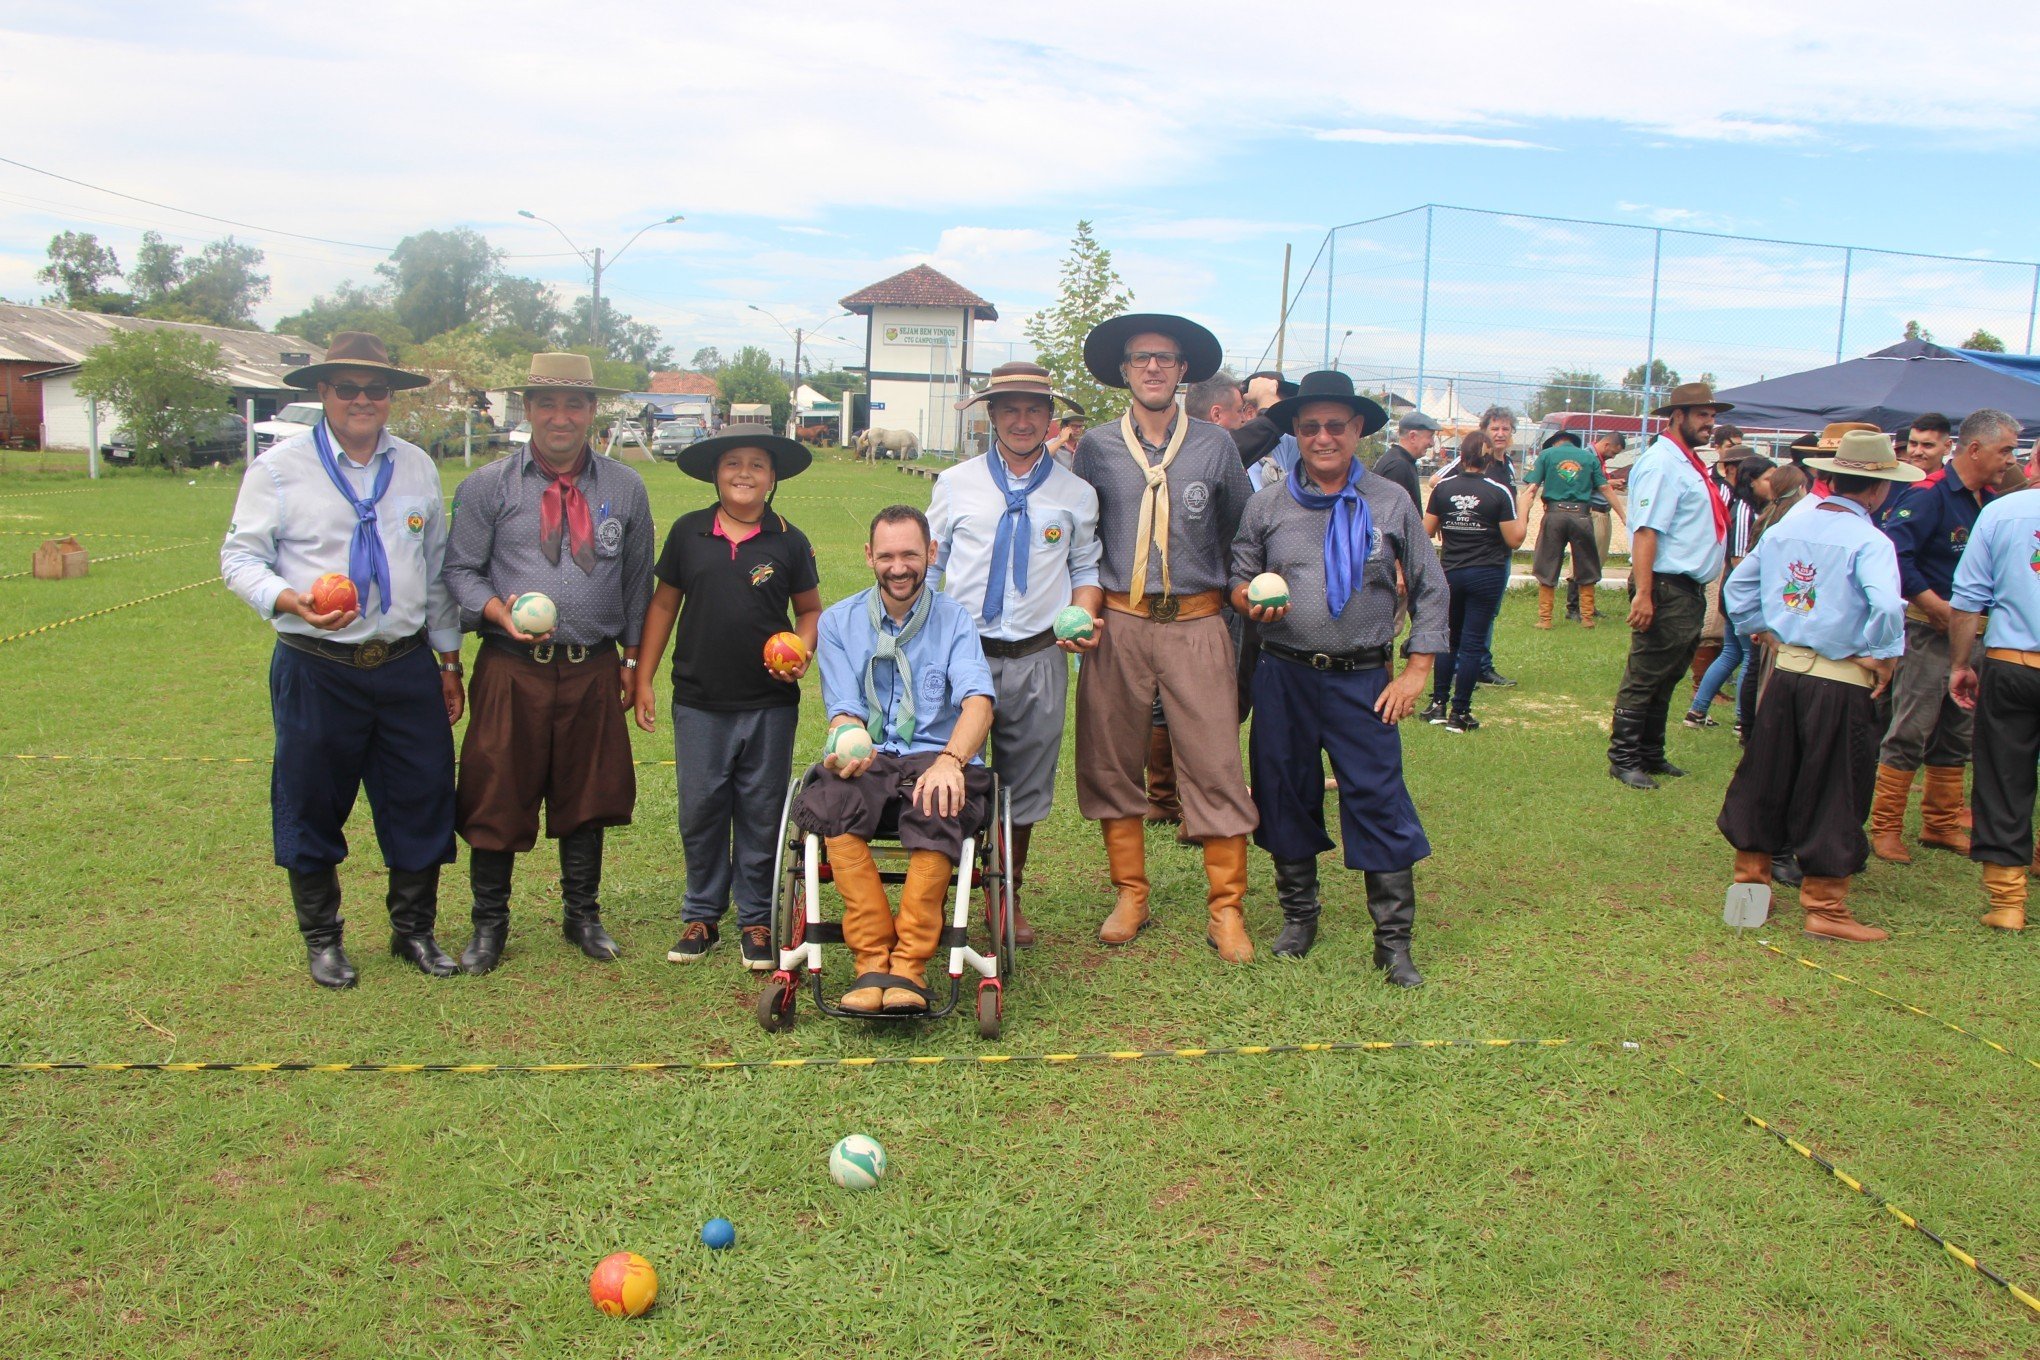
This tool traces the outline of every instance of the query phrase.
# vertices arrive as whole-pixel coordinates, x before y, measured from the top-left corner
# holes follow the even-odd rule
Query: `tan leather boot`
[[[1552,629],[1555,600],[1555,587],[1539,585],[1537,617],[1535,627],[1541,630]]]
[[[1252,962],[1254,950],[1244,924],[1243,905],[1247,875],[1247,836],[1209,837],[1202,844],[1208,888],[1209,929],[1207,939],[1224,961],[1231,963]]]
[[[1805,912],[1804,933],[1818,937],[1858,943],[1880,942],[1888,939],[1888,931],[1856,922],[1846,904],[1848,878],[1826,878],[1807,875],[1800,889],[1801,904]]]
[[[858,837],[845,835],[826,838],[833,878],[843,903],[842,926],[844,941],[851,951],[856,978],[890,972],[890,956],[896,940],[894,918],[868,844]],[[876,985],[852,987],[837,1003],[846,1010],[874,1014],[882,1008],[883,990]]]
[[[1893,863],[1910,864],[1911,858],[1902,841],[1903,824],[1915,772],[1879,765],[1875,793],[1869,820],[1872,852],[1878,859]]]
[[[1699,643],[1691,663],[1691,682],[1696,694],[1707,670],[1723,649],[1723,642],[1710,640]]]
[[[1181,809],[1169,730],[1166,725],[1150,727],[1150,747],[1147,764],[1147,793],[1149,805],[1145,820],[1158,823],[1180,823]]]
[[[1972,841],[1960,824],[1960,813],[1963,803],[1963,767],[1927,766],[1924,770],[1922,845],[1944,849],[1967,856]]]
[[[1596,611],[1596,587],[1583,584],[1580,588],[1580,603],[1581,627],[1589,629],[1596,627],[1597,616]]]
[[[928,997],[918,989],[925,985],[928,962],[937,950],[946,918],[947,894],[952,881],[953,861],[938,851],[918,850],[911,852],[896,925],[896,938],[887,972],[912,984],[914,988],[890,986],[883,991],[882,1006],[888,1014],[921,1013],[929,1010]]]
[[[1735,858],[1732,882],[1737,883],[1750,883],[1771,884],[1773,856],[1761,851],[1738,851]]]
[[[1985,863],[1981,865],[1983,883],[1988,895],[1991,909],[1981,917],[1982,923],[1994,929],[2017,932],[2025,929],[2027,890],[2026,873],[2019,867]]]
[[[1098,931],[1101,942],[1110,945],[1122,945],[1130,942],[1150,924],[1149,903],[1150,888],[1145,869],[1144,820],[1137,818],[1106,819],[1101,822],[1108,859],[1109,874],[1117,895],[1115,906]]]

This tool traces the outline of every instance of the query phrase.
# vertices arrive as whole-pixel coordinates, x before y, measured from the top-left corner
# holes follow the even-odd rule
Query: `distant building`
[[[974,323],[998,319],[991,303],[927,265],[919,265],[840,299],[844,309],[867,318],[866,368],[871,427],[911,431],[926,451],[956,454],[966,451],[964,415],[953,408],[981,373],[971,370]]]

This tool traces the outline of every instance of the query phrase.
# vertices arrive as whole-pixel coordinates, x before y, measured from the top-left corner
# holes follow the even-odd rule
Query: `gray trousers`
[[[734,895],[739,926],[769,925],[775,884],[771,881],[780,817],[789,784],[799,709],[791,706],[735,712],[712,712],[674,704],[673,713],[679,824],[687,872],[682,921],[719,922]]]
[[[1069,656],[1058,647],[1050,647],[1021,658],[988,658],[995,691],[995,707],[987,761],[1009,794],[1014,826],[1031,826],[1045,819],[1051,809],[1065,724],[1069,679]]]
[[[1902,771],[1917,770],[1920,766],[1959,767],[1969,763],[1971,752],[1972,713],[1954,702],[1948,692],[1950,654],[1947,636],[1922,621],[1906,620],[1906,651],[1898,663],[1891,688],[1891,719],[1879,752],[1880,763]]]

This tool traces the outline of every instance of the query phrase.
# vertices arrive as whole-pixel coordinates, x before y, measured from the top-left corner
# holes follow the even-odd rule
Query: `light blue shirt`
[[[1249,481],[1256,492],[1267,485],[1278,484],[1287,477],[1300,458],[1300,446],[1294,434],[1282,434],[1270,452],[1248,469]]]
[[[959,602],[937,592],[927,620],[905,649],[917,688],[915,726],[911,745],[887,736],[900,703],[900,669],[887,660],[877,663],[875,681],[881,703],[882,723],[870,729],[876,749],[898,756],[934,752],[947,745],[966,698],[979,695],[995,702],[995,690],[973,617]],[[822,612],[818,637],[823,693],[829,719],[845,714],[866,723],[865,668],[877,645],[867,603],[876,586],[838,602]],[[884,612],[881,626],[896,636],[900,625]]]
[[[335,449],[339,469],[359,497],[367,498],[385,459],[395,464],[389,486],[377,507],[377,526],[389,559],[392,599],[386,613],[379,592],[364,592],[362,616],[340,631],[318,630],[295,614],[276,615],[276,601],[287,587],[303,595],[326,572],[346,573],[357,515],[324,472],[311,431],[281,441],[262,454],[245,472],[230,525],[221,548],[221,571],[225,584],[281,632],[317,637],[343,644],[357,644],[376,638],[395,642],[425,629],[436,652],[457,652],[462,646],[459,610],[442,577],[448,530],[437,468],[425,452],[385,431],[367,465],[358,465],[343,450]]]
[[[1757,541],[1755,550],[1740,563],[1724,585],[1721,604],[1741,635],[1767,630],[1784,643],[1806,647],[1831,660],[1898,657],[1904,651],[1904,609],[1895,549],[1860,505],[1841,497],[1824,497],[1815,512],[1787,515]]]
[[[1958,611],[1990,614],[1985,646],[2040,652],[2040,495],[2024,491],[1995,498],[1986,504],[1972,528],[1954,577],[1950,604]]]
[[[1705,474],[1695,469],[1680,445],[1662,434],[1652,443],[1632,469],[1628,484],[1630,532],[1651,528],[1658,534],[1653,574],[1683,575],[1704,583],[1719,577],[1724,561],[1724,540],[1715,533],[1716,494]]]
[[[1099,585],[1098,497],[1094,487],[1058,463],[1028,499],[1031,544],[1013,546],[1028,553],[1028,593],[1023,596],[1014,588],[1009,562],[1000,619],[982,629],[982,636],[1002,641],[1019,641],[1049,630],[1077,587]],[[974,619],[983,617],[996,536],[1007,502],[994,481],[986,460],[998,456],[996,442],[992,452],[963,461],[939,475],[928,512],[932,536],[940,550],[938,572],[942,593],[957,600]]]

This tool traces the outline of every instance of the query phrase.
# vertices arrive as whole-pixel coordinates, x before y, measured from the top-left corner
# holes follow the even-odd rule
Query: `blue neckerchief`
[[[1324,561],[1327,607],[1334,618],[1340,616],[1362,576],[1372,537],[1371,515],[1366,503],[1355,488],[1362,470],[1356,457],[1342,490],[1329,496],[1316,491],[1306,482],[1301,459],[1292,467],[1286,485],[1293,500],[1306,509],[1329,509],[1324,542]]]
[[[1053,460],[1044,454],[1038,458],[1035,468],[1017,488],[1011,482],[996,438],[986,461],[995,485],[1006,500],[1006,508],[996,529],[982,619],[989,625],[1003,614],[1007,563],[1010,555],[1012,585],[1024,597],[1028,586],[1028,567],[1033,542],[1028,506],[1029,494],[1040,487],[1053,470]],[[1016,529],[1021,546],[1017,554],[1012,551]]]
[[[381,608],[385,614],[389,611],[393,597],[390,566],[385,546],[379,534],[376,505],[387,491],[394,473],[394,460],[386,455],[375,477],[372,493],[366,501],[357,496],[340,469],[328,435],[326,421],[322,418],[313,430],[316,449],[325,472],[356,513],[357,521],[350,543],[348,574],[359,592],[363,613],[367,612],[371,583],[380,592]]]

